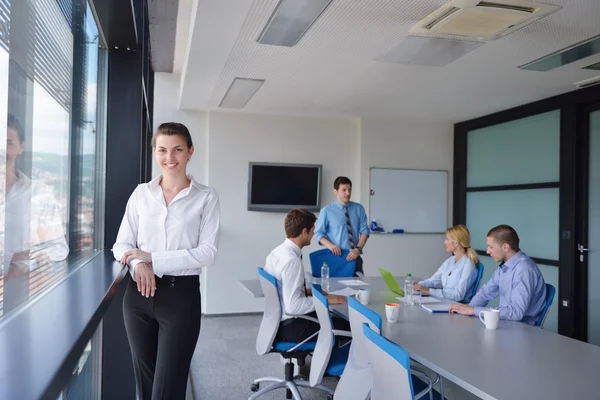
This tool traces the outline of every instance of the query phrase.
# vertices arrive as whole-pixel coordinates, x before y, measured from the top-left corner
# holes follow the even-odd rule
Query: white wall
[[[176,74],[166,73],[155,73],[154,119],[154,131],[161,123],[168,122],[178,122],[184,124],[189,129],[192,136],[195,149],[195,153],[188,166],[188,173],[192,174],[197,181],[205,183],[208,178],[208,118],[207,113],[194,111],[180,111],[178,107],[180,76]],[[155,163],[153,166],[153,177],[160,175],[160,170]]]
[[[188,173],[193,175],[195,180],[201,183],[206,183],[208,179],[208,116],[206,112],[184,111],[179,110],[177,106],[179,97],[180,76],[176,74],[164,73],[155,73],[154,114],[154,132],[161,123],[168,122],[178,122],[184,124],[189,129],[192,136],[195,151],[193,156],[188,165]],[[160,168],[153,162],[153,177],[160,175]],[[206,282],[204,274],[201,277],[201,291],[205,294]],[[202,296],[202,310],[206,310],[206,296]]]
[[[371,167],[447,170],[449,179],[448,225],[452,224],[452,182],[453,160],[453,125],[449,123],[430,122],[380,118],[378,119],[362,119],[361,124],[361,181],[365,183],[360,188],[363,205],[369,215],[369,171]],[[420,234],[382,235],[372,234],[365,248],[364,261],[365,275],[378,275],[377,268],[381,267],[389,270],[398,275],[403,275],[409,272],[418,277],[430,277],[449,254],[445,253],[443,244],[444,234]]]
[[[285,239],[284,224],[285,213],[247,212],[248,162],[253,161],[323,164],[322,201],[325,205],[334,200],[332,189],[333,180],[339,175],[347,175],[352,179],[359,176],[359,165],[356,158],[359,142],[359,124],[357,120],[253,115],[240,113],[210,112],[209,117],[209,185],[218,191],[220,198],[222,215],[221,224],[221,236],[218,259],[214,266],[206,269],[206,286],[205,296],[208,300],[205,311],[209,314],[216,313],[263,311],[263,299],[252,299],[236,281],[240,279],[257,279],[256,266],[263,266],[268,253]],[[318,247],[314,243],[303,251],[305,255]],[[308,256],[304,264],[308,269]]]
[[[156,126],[162,122],[173,121],[184,123],[192,133],[196,151],[188,170],[199,181],[216,189],[220,196],[221,210],[221,238],[216,265],[204,269],[201,280],[203,311],[208,314],[263,311],[263,300],[252,298],[237,282],[242,279],[257,279],[256,266],[262,266],[268,253],[285,239],[283,213],[247,212],[247,192],[248,162],[261,161],[323,164],[322,205],[333,201],[332,184],[336,176],[346,175],[354,182],[353,200],[361,202],[369,211],[369,167],[379,167],[448,170],[451,180],[453,163],[453,124],[387,119],[354,119],[272,116],[224,112],[185,112],[176,109],[179,75],[156,73],[155,78],[155,97],[154,118]],[[376,276],[378,267],[386,268],[398,274],[409,272],[416,276],[430,276],[448,255],[443,252],[443,235],[406,235],[372,236],[365,249],[365,273]],[[449,193],[448,216],[450,225],[452,212],[452,193]],[[303,251],[305,255],[320,247],[314,243]],[[309,270],[308,257],[305,257],[305,267]]]

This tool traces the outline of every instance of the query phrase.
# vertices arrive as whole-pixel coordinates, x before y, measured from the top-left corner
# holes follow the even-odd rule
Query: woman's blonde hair
[[[468,229],[465,225],[460,224],[451,227],[446,230],[446,235],[450,240],[454,242],[465,250],[467,257],[472,261],[475,266],[478,262],[478,256],[476,252],[471,248],[470,237],[470,233]]]

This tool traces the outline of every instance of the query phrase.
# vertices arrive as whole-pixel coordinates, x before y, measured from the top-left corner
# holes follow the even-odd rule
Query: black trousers
[[[276,341],[299,343],[320,330],[320,325],[315,322],[300,318],[291,318],[281,322],[276,337]],[[333,329],[350,331],[350,322],[342,318],[332,316]],[[305,315],[317,318],[316,311]],[[314,339],[316,341],[316,335]]]
[[[185,400],[186,389],[190,366],[200,331],[201,312],[199,276],[165,276],[161,278],[156,277],[157,288],[154,297],[146,298],[138,292],[136,282],[132,279],[126,290],[123,302],[123,311],[125,326],[131,350],[139,400]]]

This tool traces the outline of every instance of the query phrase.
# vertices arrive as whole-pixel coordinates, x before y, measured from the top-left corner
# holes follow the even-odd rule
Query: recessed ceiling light
[[[298,42],[333,0],[280,0],[269,20],[259,37],[257,41],[262,44],[291,47],[297,44]]]
[[[413,36],[409,36],[385,54],[375,59],[379,61],[440,67],[446,65],[478,47],[484,43],[479,42],[440,38]]]
[[[246,106],[246,105],[259,89],[265,81],[257,79],[235,78],[221,102],[219,107],[224,108],[229,108],[240,109]]]
[[[573,84],[579,88],[583,88],[591,86],[598,84],[600,84],[600,76],[597,76],[595,77],[577,82],[576,82]]]
[[[518,67],[522,69],[538,71],[548,71],[579,60],[600,53],[600,36],[595,36],[585,41],[577,43],[573,45],[550,54]]]
[[[592,64],[582,68],[584,69],[595,70],[596,70],[600,71],[600,62],[593,64]]]

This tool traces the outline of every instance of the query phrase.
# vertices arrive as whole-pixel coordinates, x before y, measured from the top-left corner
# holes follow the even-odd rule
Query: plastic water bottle
[[[414,305],[413,292],[413,285],[412,276],[409,272],[406,276],[404,285],[405,303],[405,304],[410,305]]]
[[[329,272],[329,268],[326,262],[324,262],[321,268],[321,286],[323,291],[329,292],[330,285]]]

